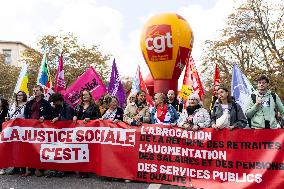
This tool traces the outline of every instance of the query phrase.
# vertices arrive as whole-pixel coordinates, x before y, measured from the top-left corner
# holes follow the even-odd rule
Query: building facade
[[[28,46],[21,42],[15,41],[1,41],[0,39],[0,54],[3,54],[5,58],[5,63],[8,64],[16,66],[21,66],[22,54],[25,49],[29,48]]]

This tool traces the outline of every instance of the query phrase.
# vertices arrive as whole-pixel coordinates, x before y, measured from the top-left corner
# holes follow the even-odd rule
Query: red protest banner
[[[212,129],[205,129],[197,132],[187,131],[183,129],[159,125],[150,125],[146,124],[140,127],[131,127],[124,123],[113,124],[112,122],[95,120],[85,125],[79,121],[76,125],[70,121],[64,121],[53,124],[48,121],[40,123],[36,120],[15,119],[5,123],[0,138],[0,167],[25,167],[56,170],[91,172],[104,176],[183,186],[209,188],[230,188],[234,189],[247,188],[282,188],[284,184],[284,161],[283,144],[284,134],[283,130],[228,130],[216,131]]]

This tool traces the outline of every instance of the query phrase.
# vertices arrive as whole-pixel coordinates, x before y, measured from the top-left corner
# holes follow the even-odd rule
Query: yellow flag
[[[188,85],[183,84],[179,94],[179,96],[183,98],[183,100],[187,101],[187,100],[189,96],[192,92],[192,87]]]
[[[28,77],[27,68],[27,64],[23,63],[21,71],[19,75],[18,80],[16,86],[14,90],[14,93],[17,93],[18,91],[22,91],[26,93],[28,95],[29,95],[28,84]]]

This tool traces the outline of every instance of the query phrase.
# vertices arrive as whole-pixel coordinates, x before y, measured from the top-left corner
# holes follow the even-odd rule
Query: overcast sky
[[[204,41],[215,38],[218,30],[222,29],[226,23],[226,18],[236,4],[233,0],[131,0],[9,0],[7,1],[1,0],[1,8],[0,15],[1,19],[0,40],[20,41],[32,47],[36,48],[36,42],[42,36],[48,34],[54,34],[71,32],[78,36],[80,43],[88,45],[93,44],[98,44],[103,52],[112,54],[116,59],[119,71],[124,76],[134,76],[138,63],[142,68],[142,73],[145,77],[149,72],[141,53],[139,41],[141,29],[149,17],[158,13],[169,12],[177,13],[184,17],[189,23],[193,30],[195,39],[193,49],[193,56],[198,66],[202,50]]]

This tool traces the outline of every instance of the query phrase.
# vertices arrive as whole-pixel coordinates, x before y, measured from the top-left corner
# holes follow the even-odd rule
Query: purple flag
[[[109,94],[113,96],[117,96],[118,97],[120,106],[123,107],[125,103],[125,98],[126,98],[124,89],[120,79],[116,64],[114,59],[113,61],[111,77],[110,76],[110,81],[108,89]]]

